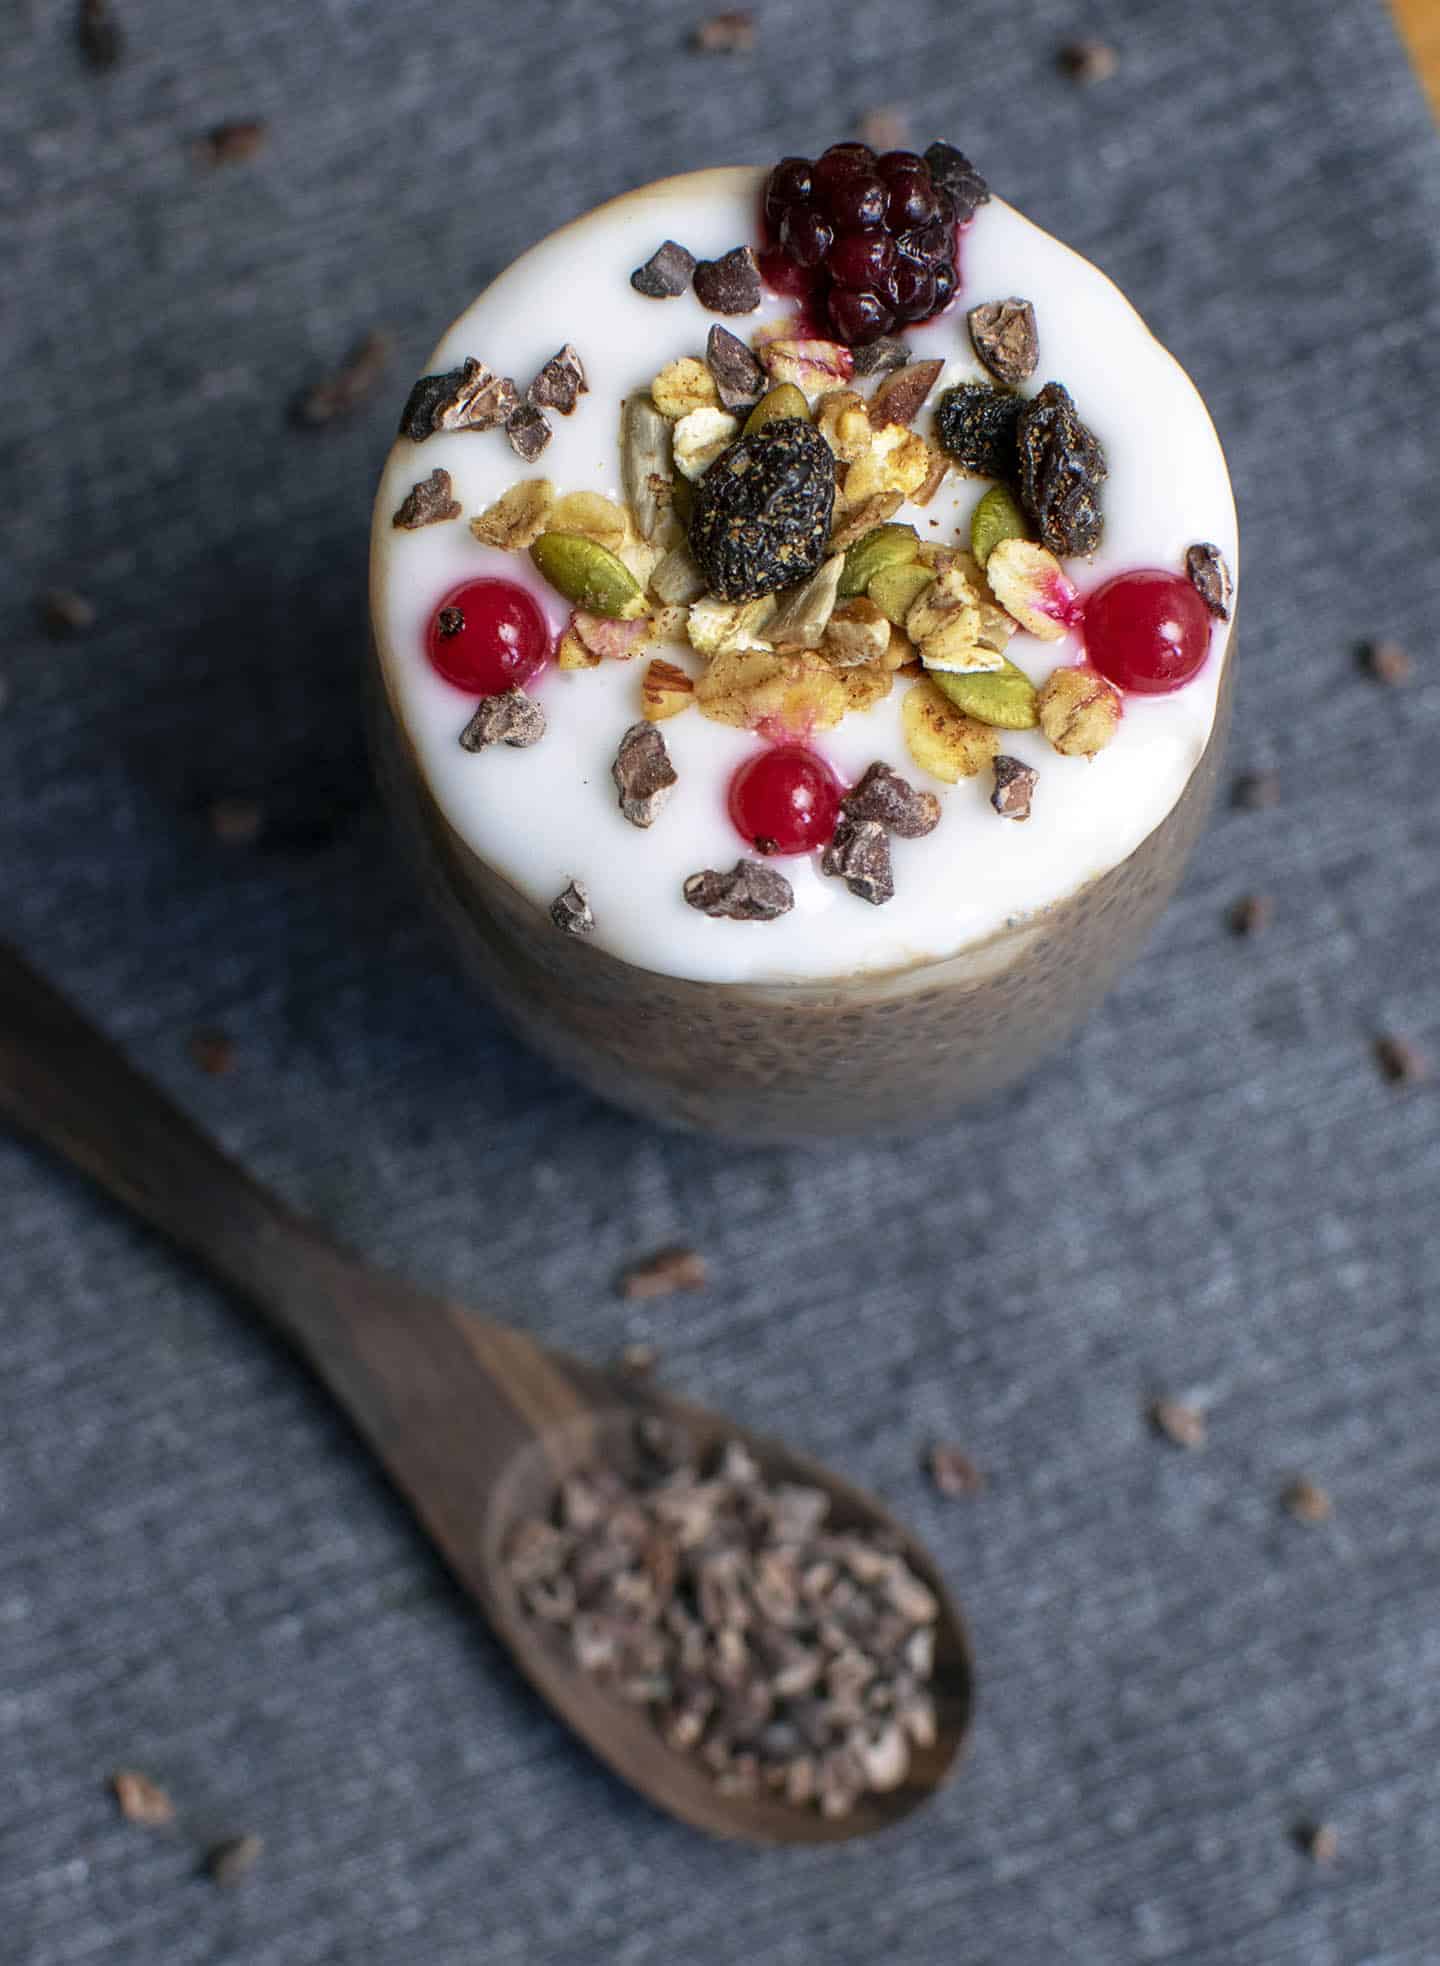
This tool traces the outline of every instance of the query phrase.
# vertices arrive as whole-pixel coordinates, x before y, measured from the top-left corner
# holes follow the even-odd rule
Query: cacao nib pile
[[[663,1740],[674,1750],[698,1757],[727,1795],[769,1795],[837,1817],[849,1814],[865,1793],[895,1789],[905,1781],[913,1752],[936,1739],[936,1712],[930,1691],[938,1601],[893,1545],[877,1534],[832,1529],[823,1490],[768,1480],[744,1446],[732,1441],[702,1470],[679,1433],[661,1421],[639,1422],[640,1472],[627,1478],[608,1466],[574,1473],[563,1483],[550,1516],[520,1521],[506,1546],[509,1574],[525,1611],[568,1647],[576,1663],[622,1701],[648,1709]]]

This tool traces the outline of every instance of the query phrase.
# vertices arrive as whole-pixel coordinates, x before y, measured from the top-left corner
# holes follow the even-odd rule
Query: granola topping
[[[921,172],[887,157],[887,218],[859,224],[875,195],[858,145],[831,161],[788,160],[782,173],[796,251],[807,226],[834,229],[836,286],[880,274],[901,218],[931,198],[961,226],[957,308],[899,332],[862,336],[793,289],[775,292],[757,224],[758,173],[699,176],[695,218],[677,202],[672,221],[712,254],[700,261],[668,239],[633,273],[636,205],[597,214],[584,256],[538,253],[529,346],[516,347],[486,300],[457,327],[411,395],[378,523],[377,642],[446,816],[546,911],[573,854],[576,887],[602,878],[585,860],[586,812],[605,786],[604,730],[627,733],[613,775],[626,823],[618,829],[627,906],[588,929],[607,949],[675,973],[804,976],[947,953],[1115,864],[1163,817],[1208,733],[1219,663],[1205,664],[1233,611],[1234,540],[1217,451],[1182,377],[1171,384],[1135,343],[1144,404],[1120,387],[1133,320],[1098,279],[989,196],[959,153],[933,145]],[[780,837],[768,821],[741,830],[753,858],[726,872],[726,788],[748,758],[784,759],[787,749],[835,774],[835,803],[823,832],[801,843],[782,895],[767,883]],[[1185,648],[1158,683],[1115,639],[1140,619],[1116,614],[1117,581],[1183,589]],[[425,649],[439,674],[472,697],[432,738],[442,699],[412,707],[401,660],[415,612],[397,618],[386,590],[398,577],[419,583]],[[485,787],[503,784],[540,806],[577,815],[573,849],[551,831],[544,865]],[[525,675],[488,649],[506,609],[523,628]],[[1130,691],[1178,688],[1195,676],[1180,717],[1154,694],[1143,717],[1121,720]],[[1173,758],[1129,799],[1130,759],[1155,742]],[[486,771],[463,765],[455,735],[464,723],[466,748],[508,747],[514,762]],[[1047,380],[1041,387],[1030,291],[1045,301]],[[443,464],[417,476],[408,444],[435,436]],[[1092,360],[1096,324],[1108,324],[1115,383]],[[605,274],[598,242],[628,213],[624,242]],[[1142,473],[1118,439],[1144,410]],[[630,299],[682,296],[695,280],[697,305],[652,309]],[[687,784],[646,847],[678,767]],[[775,920],[771,937],[737,935],[726,922]],[[474,446],[453,438],[489,428],[508,441]],[[534,749],[539,718],[565,741]],[[996,816],[1015,821],[1013,845],[993,831]],[[1168,432],[1162,464],[1145,429]],[[1069,766],[1110,747],[1094,772]],[[1171,499],[1167,474],[1198,489]],[[563,785],[563,758],[589,760]],[[1126,467],[1107,476],[1105,442]],[[940,827],[935,844],[895,848]]]

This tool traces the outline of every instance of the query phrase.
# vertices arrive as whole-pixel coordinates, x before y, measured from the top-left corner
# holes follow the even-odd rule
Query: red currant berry
[[[763,854],[796,855],[824,846],[834,834],[844,789],[826,760],[800,743],[765,748],[751,757],[732,775],[727,802],[732,821],[747,844]]]
[[[793,206],[805,204],[811,196],[813,168],[809,159],[789,155],[782,159],[772,170],[767,181],[765,195],[765,216],[772,230],[777,230],[786,210]]]
[[[450,591],[430,621],[426,648],[432,665],[446,681],[471,694],[489,697],[529,682],[544,665],[550,653],[550,631],[538,602],[527,589],[500,578],[479,578]]]
[[[1122,689],[1149,694],[1169,693],[1193,680],[1207,658],[1210,644],[1210,616],[1196,589],[1185,578],[1159,569],[1139,569],[1114,576],[1099,587],[1085,602],[1083,635],[1088,658],[1097,670]]]
[[[889,332],[894,325],[894,312],[888,302],[872,291],[835,288],[829,296],[828,310],[831,323],[841,340],[852,346],[866,344]]]
[[[883,288],[894,265],[896,256],[893,241],[883,232],[865,231],[842,235],[829,250],[826,260],[827,269],[837,285],[850,288]]]
[[[834,227],[819,213],[810,206],[791,206],[781,220],[780,239],[782,249],[793,263],[804,268],[814,267],[824,259],[834,239]]]

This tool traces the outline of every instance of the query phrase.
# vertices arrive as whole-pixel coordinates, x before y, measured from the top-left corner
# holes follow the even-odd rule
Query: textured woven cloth
[[[1440,391],[1440,147],[1379,0],[1123,0],[762,6],[754,54],[695,55],[688,7],[131,0],[127,60],[97,76],[76,55],[68,7],[9,0],[0,109],[0,449],[4,486],[0,885],[3,926],[247,1164],[374,1259],[460,1293],[507,1299],[535,1333],[599,1355],[653,1340],[671,1382],[847,1466],[930,1538],[974,1621],[981,1713],[962,1778],[888,1841],[818,1854],[713,1845],[649,1811],[574,1746],[517,1679],[323,1398],[235,1308],[76,1179],[0,1136],[0,1956],[8,1966],[649,1966],[649,1962],[1055,1966],[1433,1966],[1440,1953],[1439,1091],[1385,1084],[1370,1045],[1386,1029],[1437,1051]],[[654,1132],[592,1102],[520,1049],[457,981],[386,841],[365,761],[357,688],[369,495],[401,395],[441,325],[521,246],[598,199],[672,169],[817,147],[885,103],[970,150],[1002,191],[1114,273],[1206,391],[1232,460],[1247,550],[1243,670],[1233,767],[1279,772],[1279,807],[1219,813],[1156,943],[1076,1041],[1028,1084],[922,1143],[750,1156]],[[286,405],[377,324],[397,337],[389,387],[342,425],[297,431]],[[625,1262],[679,1240],[710,1258],[708,1292],[638,1305],[613,1291]],[[125,1763],[165,1782],[181,1814],[165,1833],[123,1824],[104,1784]],[[934,1437],[960,1440],[990,1476],[984,1495],[942,1502],[916,1468]],[[197,1874],[206,1844],[242,1828],[266,1839],[251,1880],[227,1894]],[[1149,1435],[1143,1409],[1160,1392],[1208,1410],[1209,1445],[1185,1454]],[[270,124],[260,155],[211,170],[190,149],[216,123],[255,116]],[[1055,49],[1082,29],[1115,43],[1119,73],[1088,89],[1058,73]],[[53,585],[90,597],[96,625],[67,643],[36,630],[33,596]],[[1389,690],[1357,671],[1354,644],[1378,633],[1410,643],[1418,674]],[[259,842],[225,845],[206,816],[217,798],[263,800]],[[1304,1527],[1279,1502],[1298,1472],[1331,1492],[1333,1519]],[[1250,891],[1277,903],[1264,936],[1232,937],[1226,911]],[[1291,1841],[1305,1820],[1334,1823],[1340,1854],[1321,1867]],[[229,1035],[233,1068],[208,1077],[190,1056],[197,1030]]]

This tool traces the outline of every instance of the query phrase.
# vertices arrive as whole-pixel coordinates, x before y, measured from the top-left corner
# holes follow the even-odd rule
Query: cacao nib
[[[851,818],[843,813],[822,857],[822,873],[842,879],[850,892],[858,898],[878,906],[893,898],[895,892],[888,836],[883,826],[876,820]]]
[[[962,225],[968,222],[981,205],[990,199],[990,191],[985,181],[961,152],[947,143],[937,142],[931,144],[924,153],[933,181],[950,196],[955,210],[955,223]]]
[[[994,810],[1002,817],[1023,822],[1030,817],[1033,794],[1038,780],[1038,771],[1011,756],[997,755],[993,761],[994,787],[990,802]]]
[[[721,404],[726,410],[734,411],[751,407],[765,391],[766,375],[762,365],[747,345],[717,322],[711,327],[707,341],[706,362],[719,394]]]
[[[852,821],[875,821],[899,838],[922,838],[933,830],[941,816],[940,800],[933,793],[918,790],[882,761],[875,761],[842,801],[842,810]]]
[[[771,867],[760,862],[741,859],[730,872],[707,870],[688,877],[684,884],[684,898],[689,905],[708,916],[743,921],[771,921],[790,911],[794,904],[793,891],[788,881]]]
[[[1028,300],[1012,297],[1006,300],[980,305],[970,310],[967,318],[972,342],[980,360],[1000,382],[1014,386],[1027,380],[1035,373],[1039,359],[1038,331],[1034,307]]]
[[[462,507],[452,496],[452,482],[448,472],[438,467],[425,479],[416,482],[393,515],[392,524],[397,529],[415,530],[431,524],[452,521],[461,515]]]
[[[1186,574],[1212,615],[1223,621],[1229,622],[1233,592],[1232,575],[1218,547],[1204,542],[1191,545],[1186,551]]]
[[[530,462],[540,455],[549,443],[552,434],[551,425],[542,412],[532,404],[519,404],[510,412],[505,425],[506,438],[512,450],[524,461]]]
[[[659,299],[677,297],[689,287],[697,263],[694,255],[676,241],[666,240],[647,261],[630,274],[630,284],[638,292],[647,297]]]
[[[579,353],[573,344],[568,342],[542,366],[526,392],[526,403],[538,409],[553,409],[563,416],[572,413],[581,394],[588,393],[588,385]]]
[[[693,277],[694,291],[701,304],[710,311],[730,316],[752,312],[759,307],[762,295],[760,275],[754,251],[748,246],[739,246],[714,261],[700,260],[695,267]]]
[[[670,759],[663,735],[658,725],[639,720],[626,731],[612,767],[612,777],[617,788],[621,812],[634,825],[647,829],[659,814],[678,778]]]
[[[577,936],[586,936],[593,931],[595,919],[585,887],[579,881],[572,879],[552,903],[549,911],[552,923],[563,932]]]
[[[519,401],[514,384],[510,379],[497,377],[479,360],[467,357],[460,368],[419,378],[406,401],[398,433],[419,443],[442,430],[487,430],[504,423]]]
[[[482,700],[460,737],[461,747],[470,752],[478,752],[494,744],[503,743],[513,748],[527,748],[543,738],[546,726],[544,710],[520,688],[513,688]]]

